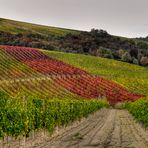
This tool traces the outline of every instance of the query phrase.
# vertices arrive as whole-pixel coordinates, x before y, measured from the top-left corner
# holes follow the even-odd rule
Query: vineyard
[[[148,95],[148,68],[146,67],[142,67],[131,64],[126,63],[118,61],[105,59],[105,58],[94,57],[86,55],[75,54],[59,52],[49,51],[44,51],[48,56],[72,65],[79,68],[84,70],[92,74],[93,75],[98,75],[104,78],[115,82],[121,85],[128,90],[132,92],[134,92],[140,94]]]
[[[88,102],[83,100],[79,101],[73,100],[62,100],[54,99],[56,100],[40,99],[41,98],[35,96],[31,96],[27,97],[23,100],[23,98],[21,97],[12,98],[1,92],[1,96],[0,105],[2,113],[1,111],[0,113],[1,117],[0,130],[0,137],[7,135],[15,137],[18,137],[19,135],[23,135],[27,137],[31,134],[32,131],[45,128],[51,133],[56,126],[64,125],[68,124],[68,123],[80,118],[85,117],[90,113],[91,113],[103,107],[107,107],[109,105],[104,101],[105,102],[96,101],[92,101]]]
[[[106,107],[110,105],[114,106],[119,103],[131,101],[135,103],[141,98],[145,98],[147,95],[147,75],[146,77],[147,69],[132,66],[137,73],[143,72],[143,76],[133,81],[132,80],[137,77],[130,74],[134,71],[126,64],[111,61],[109,65],[103,66],[105,59],[100,59],[100,63],[97,63],[95,58],[88,57],[86,61],[85,56],[44,51],[40,49],[12,46],[6,46],[0,45],[0,111],[0,137],[12,136],[15,137],[22,135],[27,137],[34,131],[40,129],[47,129],[51,133],[55,127],[64,125],[87,116],[101,108]],[[124,108],[128,109],[137,118],[133,110],[133,104],[126,103]],[[125,78],[129,81],[128,84],[122,81],[125,72],[127,74]],[[147,120],[142,119],[138,119],[147,125]],[[120,71],[115,68],[121,66],[121,71]],[[140,84],[141,89],[136,90]],[[121,77],[121,72],[122,70],[123,74]]]
[[[106,98],[111,104],[115,104],[119,102],[131,100],[132,101],[136,100],[141,97],[143,97],[143,95],[132,93],[128,91],[123,87],[113,82],[98,76],[93,76],[85,71],[62,62],[49,57],[41,51],[37,49],[20,47],[4,46],[0,46],[2,54],[1,53],[2,59],[9,58],[7,59],[18,61],[19,69],[16,69],[16,66],[11,64],[4,61],[4,65],[6,64],[9,71],[4,75],[12,78],[9,83],[8,79],[1,81],[1,87],[7,92],[15,96],[20,90],[29,92],[31,89],[30,93],[35,92],[41,95],[49,94],[53,94],[57,96],[60,94],[65,93],[62,95],[68,94],[72,94],[83,98],[92,99]],[[1,68],[2,74],[5,69]],[[24,69],[29,69],[25,72]],[[25,75],[25,78],[20,78]],[[70,93],[66,93],[67,90]],[[15,69],[12,68],[15,67]],[[23,85],[20,84],[23,83]]]

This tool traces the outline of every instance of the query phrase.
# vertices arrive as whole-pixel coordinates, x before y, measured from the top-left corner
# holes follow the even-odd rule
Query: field
[[[113,60],[109,60],[104,58],[94,57],[86,55],[75,54],[59,52],[49,51],[47,52],[45,51],[49,56],[65,62],[72,65],[80,68],[94,75],[98,75],[102,77],[113,81],[123,86],[129,90],[130,91],[142,94],[148,95],[148,68],[134,65],[123,62]]]
[[[36,93],[40,93],[40,95],[43,95],[55,92],[57,93],[59,89],[65,89],[69,92],[84,98],[91,99],[103,98],[105,97],[111,104],[115,104],[122,101],[126,101],[130,100],[133,101],[143,96],[143,94],[138,94],[130,92],[123,87],[111,81],[99,76],[94,76],[85,71],[62,62],[49,57],[41,51],[37,49],[29,48],[18,47],[6,46],[0,46],[2,54],[1,54],[4,67],[9,71],[5,71],[5,69],[1,68],[1,73],[6,72],[5,77],[1,76],[2,81],[1,84],[2,88],[7,92],[13,95],[17,95],[20,90],[29,92],[30,88],[34,90],[42,87],[44,88],[40,90],[36,90]],[[25,89],[21,88],[22,80],[24,84],[27,80],[27,84],[25,84]],[[10,62],[15,63],[13,61],[14,59],[19,62],[11,66]],[[9,84],[9,76],[12,79],[10,87]],[[3,59],[7,59],[11,60],[5,62]],[[18,64],[18,68],[16,70],[16,64]],[[34,83],[31,82],[34,80]],[[49,88],[50,85],[51,91]],[[41,84],[44,83],[44,85]]]
[[[47,36],[48,34],[53,35],[61,36],[65,35],[69,33],[77,33],[77,31],[73,30],[60,28],[54,27],[45,26],[34,24],[22,22],[14,21],[6,19],[0,18],[0,31],[3,31],[8,32],[13,34],[22,33],[29,33],[40,34],[44,36]]]
[[[53,132],[56,127],[65,126],[74,121],[80,120],[81,118],[86,117],[91,113],[95,112],[99,109],[110,106],[114,107],[122,102],[124,108],[128,109],[134,116],[138,120],[146,126],[148,125],[147,114],[147,108],[148,106],[146,98],[148,94],[148,69],[143,67],[132,65],[125,63],[116,61],[77,54],[69,54],[38,49],[14,46],[5,46],[1,45],[0,48],[0,105],[0,137],[4,139],[0,144],[7,147],[10,143],[8,139],[11,137],[20,138],[21,140],[21,136],[30,137],[33,132],[44,129],[48,130],[50,134]],[[110,122],[111,126],[108,130],[108,134],[113,134],[112,138],[122,135],[121,131],[114,135],[113,133],[120,128],[127,133],[128,131],[124,126],[118,127],[116,121],[121,123],[120,115],[124,118],[123,122],[128,121],[128,129],[138,127],[139,131],[129,135],[130,139],[134,134],[138,137],[140,137],[140,131],[145,136],[141,142],[143,146],[147,146],[148,139],[146,138],[146,134],[140,126],[135,125],[134,119],[129,119],[127,111],[122,111],[118,113],[118,110],[110,109],[103,109],[94,114],[93,120],[92,119],[84,124],[84,129],[80,124],[76,131],[78,132],[70,131],[68,135],[73,133],[77,138],[76,143],[77,147],[86,134],[86,139],[90,136],[94,137],[93,144],[97,144],[96,137],[97,133],[101,138],[101,135],[94,129],[98,128],[102,133],[104,143],[98,142],[103,146],[113,141],[107,142],[108,138],[106,134],[107,126],[108,128]],[[120,145],[126,146],[128,145],[125,141],[121,141]],[[127,141],[134,145],[138,143],[134,141]],[[91,130],[95,132],[96,136],[92,134]],[[13,145],[16,141],[10,140]],[[47,143],[47,148],[50,144],[51,141]],[[101,122],[103,127],[99,126]],[[58,142],[58,139],[55,143],[55,146]],[[139,112],[135,111],[139,108]],[[115,139],[115,143],[119,140]],[[130,127],[131,123],[134,126]],[[95,122],[92,121],[97,118]],[[82,145],[85,144],[83,140]]]

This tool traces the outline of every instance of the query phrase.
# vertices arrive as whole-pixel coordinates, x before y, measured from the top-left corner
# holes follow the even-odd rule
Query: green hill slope
[[[61,36],[62,35],[66,35],[68,33],[74,33],[78,31],[73,30],[60,28],[54,27],[46,26],[35,24],[28,23],[24,22],[22,22],[11,20],[0,18],[0,31],[3,31],[8,32],[13,34],[22,33],[30,33],[39,34],[47,36],[48,34],[53,35],[57,35]]]
[[[76,53],[87,54],[95,56],[108,58],[111,59],[115,59],[120,61],[124,61],[129,63],[133,63],[139,65],[147,66],[148,64],[148,55],[147,57],[148,46],[147,42],[141,41],[137,39],[133,39],[116,36],[111,35],[107,33],[107,31],[95,29],[93,29],[89,32],[85,31],[79,31],[54,27],[40,25],[22,22],[16,21],[0,18],[0,45],[24,46],[27,47],[40,48],[49,50],[53,50],[67,52]]]
[[[140,93],[148,95],[148,68],[122,62],[109,59],[102,58],[98,57],[88,56],[89,55],[73,54],[69,53],[69,54],[61,52],[47,51],[43,51],[46,52],[49,56],[63,61],[67,63],[71,64],[75,66],[83,69],[91,73],[91,74],[98,75],[102,76],[106,78],[114,81],[124,86],[131,91]]]
[[[15,137],[24,136],[28,137],[34,131],[46,129],[51,133],[58,126],[68,125],[70,123],[76,120],[80,120],[82,117],[86,117],[90,114],[103,107],[107,107],[109,106],[108,102],[113,103],[119,103],[122,101],[134,101],[138,99],[134,104],[125,104],[125,108],[129,109],[134,116],[140,121],[147,125],[147,99],[139,99],[144,96],[127,91],[139,92],[137,93],[148,95],[148,78],[147,80],[148,69],[142,67],[107,59],[81,55],[82,54],[72,54],[47,51],[39,49],[10,46],[0,46],[0,118],[1,116],[0,129],[0,138],[3,138],[7,136]],[[124,89],[123,87],[107,79],[113,80],[126,87],[128,90]],[[95,75],[99,75],[103,77],[90,75],[88,72]]]

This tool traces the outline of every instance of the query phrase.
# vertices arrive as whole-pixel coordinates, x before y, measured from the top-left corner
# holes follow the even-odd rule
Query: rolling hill
[[[1,82],[1,88],[8,93],[15,96],[21,91],[29,93],[31,88],[31,92],[35,92],[40,96],[47,96],[51,93],[52,97],[55,95],[59,97],[60,96],[60,92],[68,95],[68,94],[72,93],[83,98],[92,99],[106,97],[111,104],[115,104],[121,101],[130,100],[134,100],[139,99],[140,95],[133,94],[129,92],[121,86],[115,83],[105,79],[99,76],[94,76],[90,74],[86,71],[70,65],[62,62],[53,58],[52,53],[41,50],[30,48],[21,47],[5,46],[0,46],[1,50],[1,78],[0,76]],[[82,61],[87,64],[89,63],[84,60]],[[144,93],[141,92],[141,98]],[[24,84],[23,86],[21,85],[22,81]],[[66,90],[71,92],[66,93]],[[81,64],[78,60],[77,63]],[[146,70],[143,70],[146,74]],[[103,69],[102,67],[102,71],[104,71]],[[44,85],[42,86],[42,82]],[[81,56],[84,58],[86,57]],[[57,54],[60,55],[60,53]],[[64,58],[67,59],[69,58]],[[67,60],[70,61],[72,60]],[[9,83],[10,80],[10,85]]]
[[[34,24],[23,22],[16,21],[7,19],[0,18],[0,31],[2,31],[14,34],[23,33],[23,34],[28,33],[39,34],[44,36],[53,35],[61,36],[65,35],[69,33],[75,33],[79,31],[73,30],[60,28],[47,26],[40,25]]]
[[[80,68],[92,74],[93,75],[98,75],[102,77],[113,81],[125,87],[129,90],[137,93],[148,95],[148,85],[148,68],[130,64],[124,62],[112,60],[113,59],[108,59],[104,58],[96,57],[85,55],[67,53],[51,51],[43,51],[51,57],[61,60],[67,63]]]
[[[134,130],[134,134],[129,135],[130,139],[135,135],[139,137],[139,133],[142,132],[143,140],[140,142],[146,147],[146,132],[139,126],[137,126],[131,117],[129,121],[129,114],[125,110],[105,109],[100,108],[107,108],[111,105],[113,107],[120,103],[123,104],[123,108],[127,109],[132,113],[134,117],[146,126],[148,125],[147,110],[147,87],[148,81],[147,76],[148,70],[147,68],[134,65],[109,59],[95,57],[78,54],[64,53],[54,51],[50,51],[34,48],[14,46],[8,46],[0,45],[0,120],[0,138],[4,138],[0,142],[0,146],[18,147],[22,146],[20,144],[25,142],[25,146],[32,147],[36,142],[36,140],[42,143],[37,146],[46,145],[48,147],[52,141],[51,139],[48,141],[49,134],[46,134],[46,130],[51,134],[55,128],[67,125],[84,117],[88,117],[89,114],[96,112],[93,116],[88,118],[83,122],[65,132],[66,138],[70,139],[68,135],[78,138],[75,140],[82,139],[82,144],[85,144],[85,136],[90,135],[93,140],[93,144],[95,140],[92,131],[100,135],[100,137],[104,137],[103,144],[99,142],[99,145],[106,145],[105,141],[111,139],[104,135],[113,133],[121,125],[121,129],[127,132],[127,128],[116,122],[124,122],[130,130]],[[26,145],[30,141],[23,138],[21,138],[22,136],[31,138],[31,146]],[[40,133],[43,129],[43,134],[38,137],[40,138],[35,137],[36,133]],[[46,142],[41,140],[46,135]],[[116,134],[118,138],[122,133],[116,133]],[[62,141],[56,140],[54,145]],[[122,141],[122,145],[126,146],[128,145]],[[136,143],[128,141],[131,145]],[[100,128],[99,132],[94,130]],[[67,140],[71,143],[74,140]],[[124,116],[124,120],[120,118]],[[84,139],[80,137],[84,135]],[[136,142],[136,138],[132,141]],[[66,144],[66,140],[65,142],[61,144]],[[117,143],[118,139],[115,140]],[[100,111],[95,112],[100,109]]]
[[[143,41],[139,39],[132,39],[123,37],[115,36],[108,34],[107,31],[102,30],[92,29],[90,32],[73,30],[53,27],[34,24],[16,21],[0,18],[0,44],[3,45],[24,46],[27,47],[40,48],[49,50],[53,50],[66,52],[86,54],[112,59],[115,59],[119,61],[123,61],[139,65],[146,66],[148,65],[148,45],[146,41]]]
[[[147,131],[148,121],[148,75],[147,62],[147,56],[148,46],[147,42],[139,39],[130,39],[122,37],[113,36],[102,30],[93,29],[89,32],[66,29],[46,26],[15,21],[1,18],[0,21],[0,147],[26,147],[30,148],[35,147],[73,147],[74,145],[77,147],[110,147],[142,147],[147,147],[148,141]],[[135,120],[143,124],[141,127]],[[50,136],[57,135],[55,138]],[[133,64],[140,64],[141,66]]]

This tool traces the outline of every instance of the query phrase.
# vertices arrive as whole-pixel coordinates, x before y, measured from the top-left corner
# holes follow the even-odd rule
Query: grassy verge
[[[148,98],[142,98],[144,99],[140,99],[134,102],[127,102],[123,104],[123,108],[128,109],[129,111],[135,118],[136,119],[141,122],[147,127],[148,125]]]

